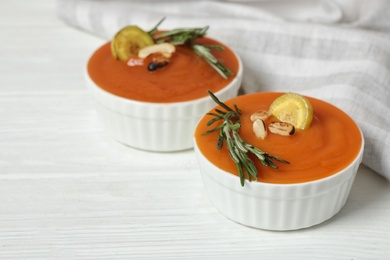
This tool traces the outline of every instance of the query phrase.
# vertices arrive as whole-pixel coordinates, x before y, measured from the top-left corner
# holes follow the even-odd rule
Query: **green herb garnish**
[[[215,113],[211,112],[206,114],[214,117],[207,123],[207,127],[218,121],[222,121],[223,122],[214,128],[203,133],[203,135],[206,135],[216,131],[219,131],[217,143],[217,149],[218,151],[222,149],[224,143],[226,143],[229,154],[231,158],[236,164],[240,179],[241,185],[244,186],[245,177],[245,173],[249,181],[253,179],[257,180],[258,171],[253,161],[249,156],[249,154],[253,154],[264,166],[269,166],[273,168],[279,168],[272,160],[275,160],[284,163],[289,164],[289,162],[275,156],[271,155],[248,143],[240,137],[239,131],[241,127],[240,120],[241,110],[234,103],[234,110],[219,100],[211,91],[207,91],[208,93],[215,102],[225,110],[215,109]]]
[[[181,28],[175,29],[158,34],[156,34],[158,30],[158,26],[166,19],[164,17],[153,29],[148,32],[156,43],[161,43],[168,42],[174,45],[182,45],[187,44],[193,49],[195,53],[204,58],[210,66],[214,68],[222,77],[226,79],[229,75],[233,75],[233,72],[226,67],[213,55],[211,53],[212,50],[223,50],[224,48],[218,45],[206,45],[194,42],[197,39],[205,36],[207,31],[209,27],[208,26],[200,28]]]

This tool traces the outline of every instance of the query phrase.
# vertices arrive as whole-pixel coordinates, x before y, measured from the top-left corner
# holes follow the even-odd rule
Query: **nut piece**
[[[143,59],[135,58],[130,58],[127,63],[128,66],[141,66],[144,64],[143,60],[144,61]]]
[[[152,63],[151,61],[148,65],[148,70],[152,72],[153,71],[157,70],[157,69],[165,67],[169,62],[169,58],[167,58],[164,56],[160,54],[154,54],[152,57]]]
[[[253,123],[253,131],[255,134],[257,138],[261,138],[263,141],[267,135],[267,129],[265,124],[263,120],[261,119],[256,119]]]
[[[143,48],[139,50],[138,55],[139,58],[145,58],[154,53],[161,53],[164,57],[169,58],[171,57],[172,53],[176,52],[175,51],[175,47],[173,44],[169,43],[162,43],[160,44],[156,44],[149,46]]]
[[[270,132],[284,136],[289,136],[294,134],[295,132],[295,128],[292,124],[284,122],[273,122],[269,124],[268,128]]]
[[[269,118],[271,114],[270,113],[269,111],[265,110],[260,110],[252,114],[250,118],[253,123],[254,121],[255,123],[256,119],[260,119],[264,121]]]

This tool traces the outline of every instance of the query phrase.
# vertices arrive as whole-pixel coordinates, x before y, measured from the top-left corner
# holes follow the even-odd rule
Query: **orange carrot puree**
[[[351,163],[359,153],[362,143],[362,136],[357,126],[348,115],[332,105],[316,99],[308,98],[313,106],[314,114],[311,126],[305,130],[297,131],[291,136],[282,136],[268,132],[268,136],[263,140],[256,138],[253,132],[250,115],[258,110],[263,109],[267,110],[272,101],[284,93],[271,93],[267,92],[240,96],[225,103],[232,107],[234,102],[242,110],[240,135],[248,142],[268,153],[286,160],[292,164],[276,163],[280,169],[274,169],[270,167],[265,167],[253,157],[259,173],[258,177],[261,182],[286,184],[291,183],[300,183],[320,179],[338,172]],[[216,148],[218,132],[214,132],[208,135],[202,136],[202,133],[216,126],[217,122],[207,128],[206,123],[213,117],[206,115],[200,121],[195,132],[196,143],[203,155],[217,167],[237,175],[237,169],[235,163],[230,159],[226,145],[219,152]],[[273,121],[278,121],[272,117],[265,121],[266,125]]]
[[[225,79],[220,76],[203,58],[198,55],[188,46],[176,46],[176,51],[171,58],[168,65],[149,73],[147,66],[151,60],[145,59],[144,65],[131,67],[124,62],[116,60],[111,56],[110,43],[106,43],[93,54],[88,63],[87,69],[92,80],[101,88],[113,94],[130,99],[139,101],[165,103],[166,102],[177,102],[193,100],[206,96],[206,89],[216,92],[224,87],[233,80],[238,71],[238,61],[233,52],[226,46],[216,41],[209,38],[200,38],[197,42],[210,45],[220,45],[224,47],[223,51],[213,50],[212,54],[235,74]]]

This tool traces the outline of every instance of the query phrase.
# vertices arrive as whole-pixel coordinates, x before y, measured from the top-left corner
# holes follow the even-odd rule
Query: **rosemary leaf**
[[[212,119],[207,123],[207,126],[209,126],[215,122],[219,120],[223,120],[223,118],[217,117],[216,117]]]
[[[234,110],[218,99],[211,91],[207,91],[211,98],[222,108],[226,110],[215,109],[216,113],[207,113],[207,114],[215,117],[207,122],[207,127],[217,122],[221,122],[221,124],[203,133],[204,136],[212,132],[219,130],[219,133],[217,141],[217,149],[218,151],[222,149],[224,143],[226,143],[229,155],[236,165],[241,185],[244,186],[245,182],[245,174],[249,182],[253,179],[258,180],[258,171],[254,163],[248,154],[253,154],[261,163],[264,166],[269,166],[273,168],[279,168],[273,161],[274,160],[283,163],[289,164],[289,162],[273,155],[271,155],[248,143],[240,136],[239,131],[241,127],[240,120],[241,111],[235,103],[234,106]]]
[[[214,110],[219,114],[224,115],[227,113],[227,112],[217,109]]]
[[[237,147],[242,151],[246,153],[248,152],[248,150],[244,145],[241,138],[239,136],[237,131],[233,131],[233,136]]]
[[[163,17],[156,25],[156,26],[149,31],[148,34],[152,36],[157,32],[158,28],[158,26],[167,18]]]
[[[235,112],[232,109],[220,101],[211,91],[208,90],[206,91],[213,100],[216,103],[220,106],[228,111],[232,111]]]
[[[222,149],[224,141],[224,137],[222,129],[219,133],[219,134],[217,142],[217,150],[220,151]]]
[[[156,43],[161,43],[168,42],[174,45],[182,45],[186,44],[190,46],[194,51],[194,52],[200,56],[213,68],[224,78],[227,79],[229,75],[233,75],[233,72],[226,67],[213,55],[212,56],[211,50],[216,50],[220,51],[224,49],[223,46],[215,45],[206,45],[198,43],[195,43],[195,40],[205,36],[209,27],[209,26],[202,27],[198,28],[179,28],[167,31],[161,33],[157,33],[158,27],[165,19],[165,16],[153,29],[148,32]]]
[[[241,163],[238,163],[236,164],[239,174],[241,186],[244,186],[245,182],[244,172],[243,171]]]
[[[228,76],[233,74],[232,71],[231,71],[220,62],[211,54],[209,46],[204,45],[200,44],[193,44],[192,47],[195,52],[199,55],[203,57],[209,64],[212,67],[224,78],[227,79]]]
[[[225,126],[222,124],[212,129],[207,131],[204,133],[202,134],[205,135],[206,135],[221,129]]]

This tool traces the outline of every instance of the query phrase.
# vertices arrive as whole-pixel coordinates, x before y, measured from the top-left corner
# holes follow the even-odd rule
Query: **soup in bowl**
[[[198,160],[205,189],[212,204],[225,216],[239,223],[253,227],[271,230],[291,230],[305,228],[324,222],[339,212],[346,202],[363,155],[364,139],[358,126],[345,112],[328,103],[311,97],[303,97],[311,107],[312,115],[310,122],[304,129],[296,128],[292,131],[279,132],[272,129],[276,123],[280,123],[281,119],[270,112],[264,120],[266,135],[259,135],[252,115],[260,111],[269,111],[273,103],[286,93],[265,92],[245,95],[230,99],[224,103],[231,108],[237,106],[240,112],[239,120],[235,119],[231,121],[232,125],[239,123],[240,127],[237,131],[244,143],[242,150],[238,147],[232,130],[230,138],[234,142],[229,146],[225,138],[222,146],[216,142],[222,134],[218,128],[224,120],[216,120],[213,124],[208,124],[217,114],[214,108],[200,120],[194,133],[195,152]],[[257,171],[255,177],[249,175],[243,161],[245,150],[250,150],[252,146],[260,150],[268,159],[261,161],[255,154],[247,153]],[[216,106],[217,111],[224,110],[222,106]],[[238,160],[233,158],[239,153]],[[216,127],[218,131],[209,131]]]
[[[174,45],[169,42],[172,37],[165,41],[164,45],[157,42],[163,38],[153,38],[163,33],[155,34],[143,49],[138,50],[135,55],[123,57],[114,53],[116,49],[122,50],[114,41],[121,43],[132,40],[134,36],[138,37],[140,32],[146,37],[144,32],[138,28],[132,27],[123,29],[109,42],[100,47],[91,55],[86,68],[86,77],[87,85],[95,99],[96,109],[108,133],[120,142],[129,146],[140,149],[159,152],[165,152],[178,151],[193,148],[192,138],[195,127],[200,118],[213,106],[213,102],[207,97],[206,89],[214,91],[217,96],[223,99],[233,98],[237,95],[242,80],[243,68],[241,60],[235,51],[217,40],[201,35],[190,42]],[[227,69],[227,73],[221,73],[221,67]],[[150,52],[146,47],[152,47]],[[209,61],[206,57],[214,60]]]

